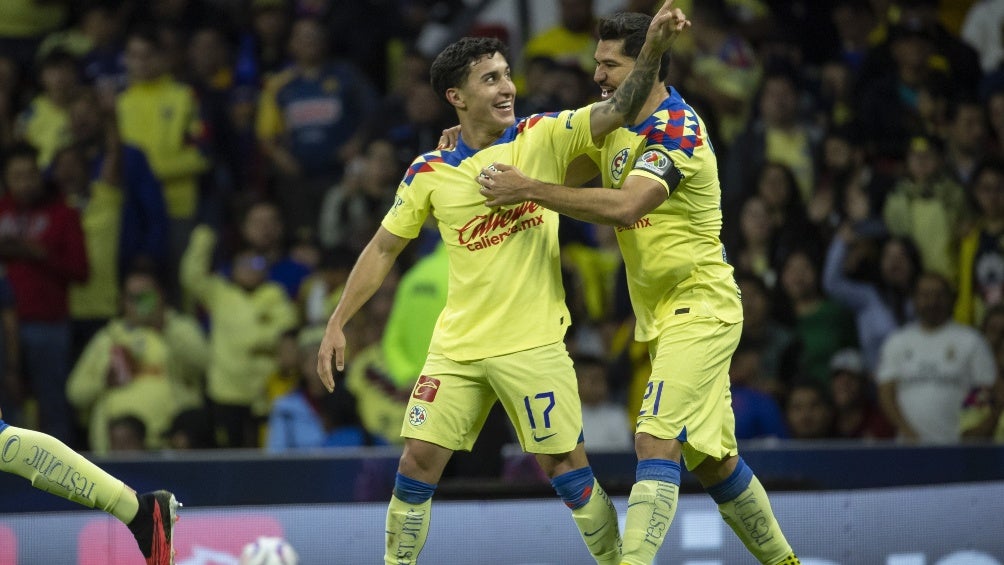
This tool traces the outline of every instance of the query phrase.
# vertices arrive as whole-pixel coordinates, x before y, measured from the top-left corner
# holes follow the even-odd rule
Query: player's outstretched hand
[[[317,373],[322,383],[329,392],[334,392],[335,384],[332,367],[332,361],[334,361],[334,368],[338,371],[344,371],[345,336],[341,328],[329,324],[326,328],[318,353],[317,366]]]
[[[654,17],[647,32],[646,41],[661,52],[666,51],[670,48],[677,37],[683,30],[691,26],[691,22],[681,9],[672,7],[674,0],[666,0]]]
[[[495,207],[523,202],[529,198],[529,192],[535,181],[527,177],[516,167],[499,163],[493,163],[482,170],[477,180],[482,187],[480,193],[486,197],[485,205],[489,207]]]

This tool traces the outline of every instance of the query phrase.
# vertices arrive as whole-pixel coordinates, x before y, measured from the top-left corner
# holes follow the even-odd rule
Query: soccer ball
[[[289,543],[282,538],[262,536],[253,542],[249,543],[244,547],[239,561],[239,565],[299,565],[299,556]]]

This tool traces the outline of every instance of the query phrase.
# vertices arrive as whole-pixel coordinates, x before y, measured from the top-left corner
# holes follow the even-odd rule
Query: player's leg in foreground
[[[408,565],[415,564],[427,538],[431,519],[432,497],[447,463],[454,452],[439,445],[413,438],[406,438],[404,450],[400,460],[393,493],[387,512],[385,531],[385,552],[384,561],[386,565]]]
[[[708,494],[714,499],[724,520],[758,561],[768,565],[797,565],[801,563],[787,541],[774,515],[765,489],[741,457],[734,455],[720,461],[708,458],[693,470]]]
[[[516,430],[521,447],[525,452],[533,453],[560,498],[571,510],[572,517],[591,555],[601,565],[611,564],[616,565],[620,562],[621,540],[616,510],[605,492],[595,478],[588,461],[583,442],[581,404],[578,393],[578,383],[572,362],[563,343],[558,343],[502,356],[493,360],[493,381],[500,400]]]
[[[653,370],[638,419],[636,449],[639,461],[636,473],[636,482],[630,493],[625,532],[623,563],[627,565],[649,565],[662,545],[676,512],[680,481],[682,459],[718,504],[721,515],[749,550],[761,563],[790,565],[799,563],[773,515],[766,493],[750,469],[738,455],[728,373],[729,361],[738,341],[741,324],[727,325],[708,319],[696,319],[664,333],[652,347]]]
[[[621,559],[621,540],[617,512],[607,494],[595,478],[588,462],[583,443],[579,443],[572,452],[558,455],[544,454],[537,454],[536,458],[551,481],[553,487],[566,506],[570,508],[573,519],[589,551],[599,565],[617,565]]]
[[[170,565],[173,561],[172,535],[179,505],[173,494],[162,490],[140,495],[52,436],[36,431],[10,426],[0,419],[0,470],[26,478],[36,488],[90,508],[98,508],[112,515],[129,527],[149,565]]]

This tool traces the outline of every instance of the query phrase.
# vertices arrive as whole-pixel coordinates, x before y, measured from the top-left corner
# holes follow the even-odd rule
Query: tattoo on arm
[[[608,102],[595,109],[608,114],[616,114],[622,116],[622,120],[626,122],[633,119],[642,107],[652,87],[652,83],[656,79],[661,59],[660,53],[653,55],[642,49],[634,68],[622,84],[618,87],[613,96]]]

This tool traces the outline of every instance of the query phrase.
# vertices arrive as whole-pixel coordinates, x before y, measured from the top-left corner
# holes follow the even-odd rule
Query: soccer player
[[[444,468],[455,450],[470,450],[493,404],[501,401],[525,451],[534,453],[561,499],[572,509],[572,516],[595,560],[603,565],[620,563],[620,540],[615,509],[593,476],[581,440],[582,421],[575,373],[562,339],[570,322],[560,279],[557,214],[532,203],[486,211],[474,175],[493,161],[514,161],[537,176],[556,182],[562,180],[569,162],[637,113],[658,70],[661,55],[690,21],[667,0],[654,18],[632,74],[614,97],[577,110],[535,115],[516,122],[513,111],[515,93],[503,44],[494,38],[464,38],[444,49],[431,66],[432,87],[456,109],[463,132],[455,150],[430,152],[416,158],[399,185],[395,202],[352,270],[342,296],[328,322],[318,357],[318,374],[329,391],[333,390],[332,359],[337,370],[345,369],[345,325],[376,290],[409,240],[415,238],[430,213],[434,216],[449,256],[448,301],[438,320],[425,366],[414,388],[402,427],[405,445],[387,515],[385,564],[415,563],[424,544],[430,524],[431,499]]]
[[[765,490],[738,454],[728,372],[731,357],[738,344],[742,326],[742,311],[739,293],[719,239],[722,221],[717,163],[704,123],[674,88],[664,87],[665,73],[653,84],[639,114],[643,119],[606,137],[602,150],[591,155],[608,188],[573,188],[554,185],[534,174],[497,162],[481,171],[486,206],[535,205],[584,220],[614,225],[627,269],[629,291],[637,321],[636,339],[648,343],[653,367],[637,421],[635,443],[639,461],[630,497],[623,543],[623,564],[650,565],[664,540],[676,510],[682,459],[717,503],[722,516],[759,562],[770,564],[799,564],[773,515]],[[650,18],[639,13],[617,14],[600,22],[594,78],[606,99],[617,95],[627,85],[624,79],[635,66]],[[591,178],[596,170],[571,174],[569,178]]]
[[[170,565],[175,562],[172,537],[178,509],[181,505],[170,492],[162,490],[139,494],[52,436],[32,430],[11,426],[4,422],[0,410],[0,470],[26,478],[38,489],[91,508],[98,507],[126,524],[135,537],[148,565]]]

